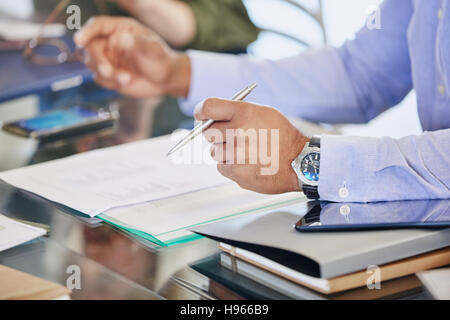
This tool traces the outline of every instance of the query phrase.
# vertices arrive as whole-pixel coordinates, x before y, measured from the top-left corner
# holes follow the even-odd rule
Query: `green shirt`
[[[229,52],[244,51],[249,44],[256,40],[259,31],[250,20],[246,9],[241,0],[183,0],[192,8],[197,24],[197,33],[193,40],[185,49],[189,48],[193,49],[222,52]],[[82,18],[81,16],[82,23],[86,22],[91,16],[100,14],[94,0],[73,0],[72,3],[78,5],[81,9]],[[49,12],[58,4],[59,0],[34,0],[35,7],[36,11],[40,12],[44,11]],[[108,13],[111,15],[129,15],[113,4],[107,2]]]

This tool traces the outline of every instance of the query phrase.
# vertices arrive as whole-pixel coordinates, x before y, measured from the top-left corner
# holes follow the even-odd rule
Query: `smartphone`
[[[119,117],[118,112],[112,107],[107,109],[77,105],[69,108],[53,110],[39,115],[35,117],[5,124],[1,127],[5,131],[22,137],[33,138],[42,141],[50,140],[55,141],[95,132],[105,129],[114,127]]]

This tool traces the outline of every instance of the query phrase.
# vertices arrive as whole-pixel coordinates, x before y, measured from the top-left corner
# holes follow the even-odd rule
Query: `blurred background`
[[[264,25],[287,33],[304,37],[316,45],[321,43],[321,38],[317,31],[317,27],[307,19],[305,15],[295,10],[288,4],[278,0],[245,0],[244,2],[248,9],[251,19],[259,26]],[[383,0],[323,0],[323,7],[324,22],[328,44],[335,46],[341,45],[346,39],[350,39],[353,35],[365,22],[371,8],[380,4]],[[421,132],[420,124],[417,116],[414,93],[411,93],[404,102],[396,108],[387,112],[366,126],[347,126],[343,132],[350,134],[367,135],[375,136],[386,135],[398,137],[410,134],[417,134]],[[257,56],[272,58],[281,58],[299,53],[306,48],[296,42],[276,34],[267,33],[263,32],[255,43],[250,46],[249,52]],[[0,11],[25,19],[33,14],[33,5],[32,0],[18,0],[12,1],[0,0]],[[317,9],[317,0],[305,0],[300,2],[308,8]],[[30,103],[34,103],[31,98]]]
[[[248,53],[255,56],[264,58],[277,59],[299,54],[310,47],[317,47],[326,44],[334,46],[341,46],[347,39],[351,39],[356,31],[363,26],[372,9],[380,4],[383,0],[325,0],[321,2],[317,0],[243,0],[253,23],[262,30],[257,40],[249,45]],[[412,134],[419,134],[421,130],[416,109],[415,93],[411,93],[400,105],[386,112],[367,125],[347,125],[339,128],[342,133],[353,135],[376,136],[391,136],[396,138]],[[34,141],[19,139],[9,136],[6,141],[0,133],[0,170],[4,170],[30,163],[29,155],[35,153],[38,146]],[[42,96],[33,95],[26,96],[0,103],[0,123],[34,116],[42,109],[43,101]],[[33,0],[0,0],[0,16],[14,17],[25,20],[29,19],[34,16]],[[0,59],[0,84],[6,82],[8,78],[15,76],[2,71],[2,59]],[[89,142],[83,141],[86,147],[77,146],[77,152],[90,149]],[[168,131],[153,128],[153,135],[164,134]],[[146,138],[132,132],[133,139]],[[180,118],[180,123],[191,120]],[[302,8],[313,13],[308,14]],[[143,130],[150,130],[147,126]],[[165,124],[164,119],[161,124]]]

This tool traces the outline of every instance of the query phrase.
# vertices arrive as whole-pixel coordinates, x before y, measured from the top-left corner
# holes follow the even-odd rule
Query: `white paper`
[[[42,24],[33,23],[31,22],[14,20],[6,19],[0,19],[0,36],[7,40],[16,41],[30,40],[40,35],[42,28]],[[43,37],[54,38],[63,36],[66,32],[66,28],[64,24],[47,24],[43,30]]]
[[[5,172],[0,174],[0,179],[16,187],[36,194],[51,201],[59,203],[89,215],[93,217],[109,209],[172,197],[178,195],[229,183],[230,181],[219,174],[215,164],[177,164],[166,157],[166,153],[174,143],[168,136],[161,138],[146,140],[77,155],[63,159]]]
[[[0,252],[4,251],[32,240],[46,234],[46,230],[39,228],[34,227],[24,224],[15,221],[4,216],[0,214]]]
[[[130,207],[112,209],[101,215],[108,220],[125,227],[145,232],[164,242],[192,234],[188,229],[198,225],[235,217],[239,215],[258,212],[258,210],[267,210],[286,205],[304,198],[297,193],[274,195],[264,195],[245,190],[234,184],[229,184],[196,192],[168,199],[161,200]]]
[[[288,277],[294,279],[300,283],[304,283],[310,285],[323,291],[330,292],[330,285],[328,280],[320,278],[312,277],[289,268],[283,265],[262,256],[246,250],[240,248],[236,248],[236,255],[246,258],[255,263],[266,267],[279,273],[283,276]]]
[[[450,300],[450,268],[441,268],[439,269],[431,270],[418,273],[416,274],[422,282],[435,299],[442,300]]]

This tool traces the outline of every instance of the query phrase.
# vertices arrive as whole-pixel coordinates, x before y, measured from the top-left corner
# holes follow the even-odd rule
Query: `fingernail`
[[[81,60],[84,64],[88,64],[91,60],[91,58],[88,52],[83,50],[81,53]]]
[[[134,39],[132,35],[128,32],[125,32],[121,34],[120,38],[120,42],[122,47],[127,49],[133,46],[134,44]]]
[[[85,25],[74,34],[74,40],[76,44],[79,48],[83,48],[83,44],[84,46],[83,42],[82,44],[84,33],[85,28],[94,22],[95,18],[96,17],[91,17],[85,24]]]
[[[90,25],[94,22],[96,18],[94,17],[90,17],[85,24],[84,27],[86,27]]]
[[[195,106],[194,111],[194,115],[195,115],[201,112],[201,111],[203,107],[203,105],[206,100],[206,99],[202,101]]]
[[[131,77],[129,73],[119,73],[117,77],[117,81],[122,85],[126,85],[130,82],[131,78]]]
[[[111,77],[112,73],[112,70],[110,66],[105,64],[101,64],[103,65],[99,65],[98,70],[102,77],[107,78]]]
[[[74,35],[74,40],[76,44],[79,48],[82,48],[83,46],[82,42],[83,34],[83,30],[81,29],[77,31]]]

